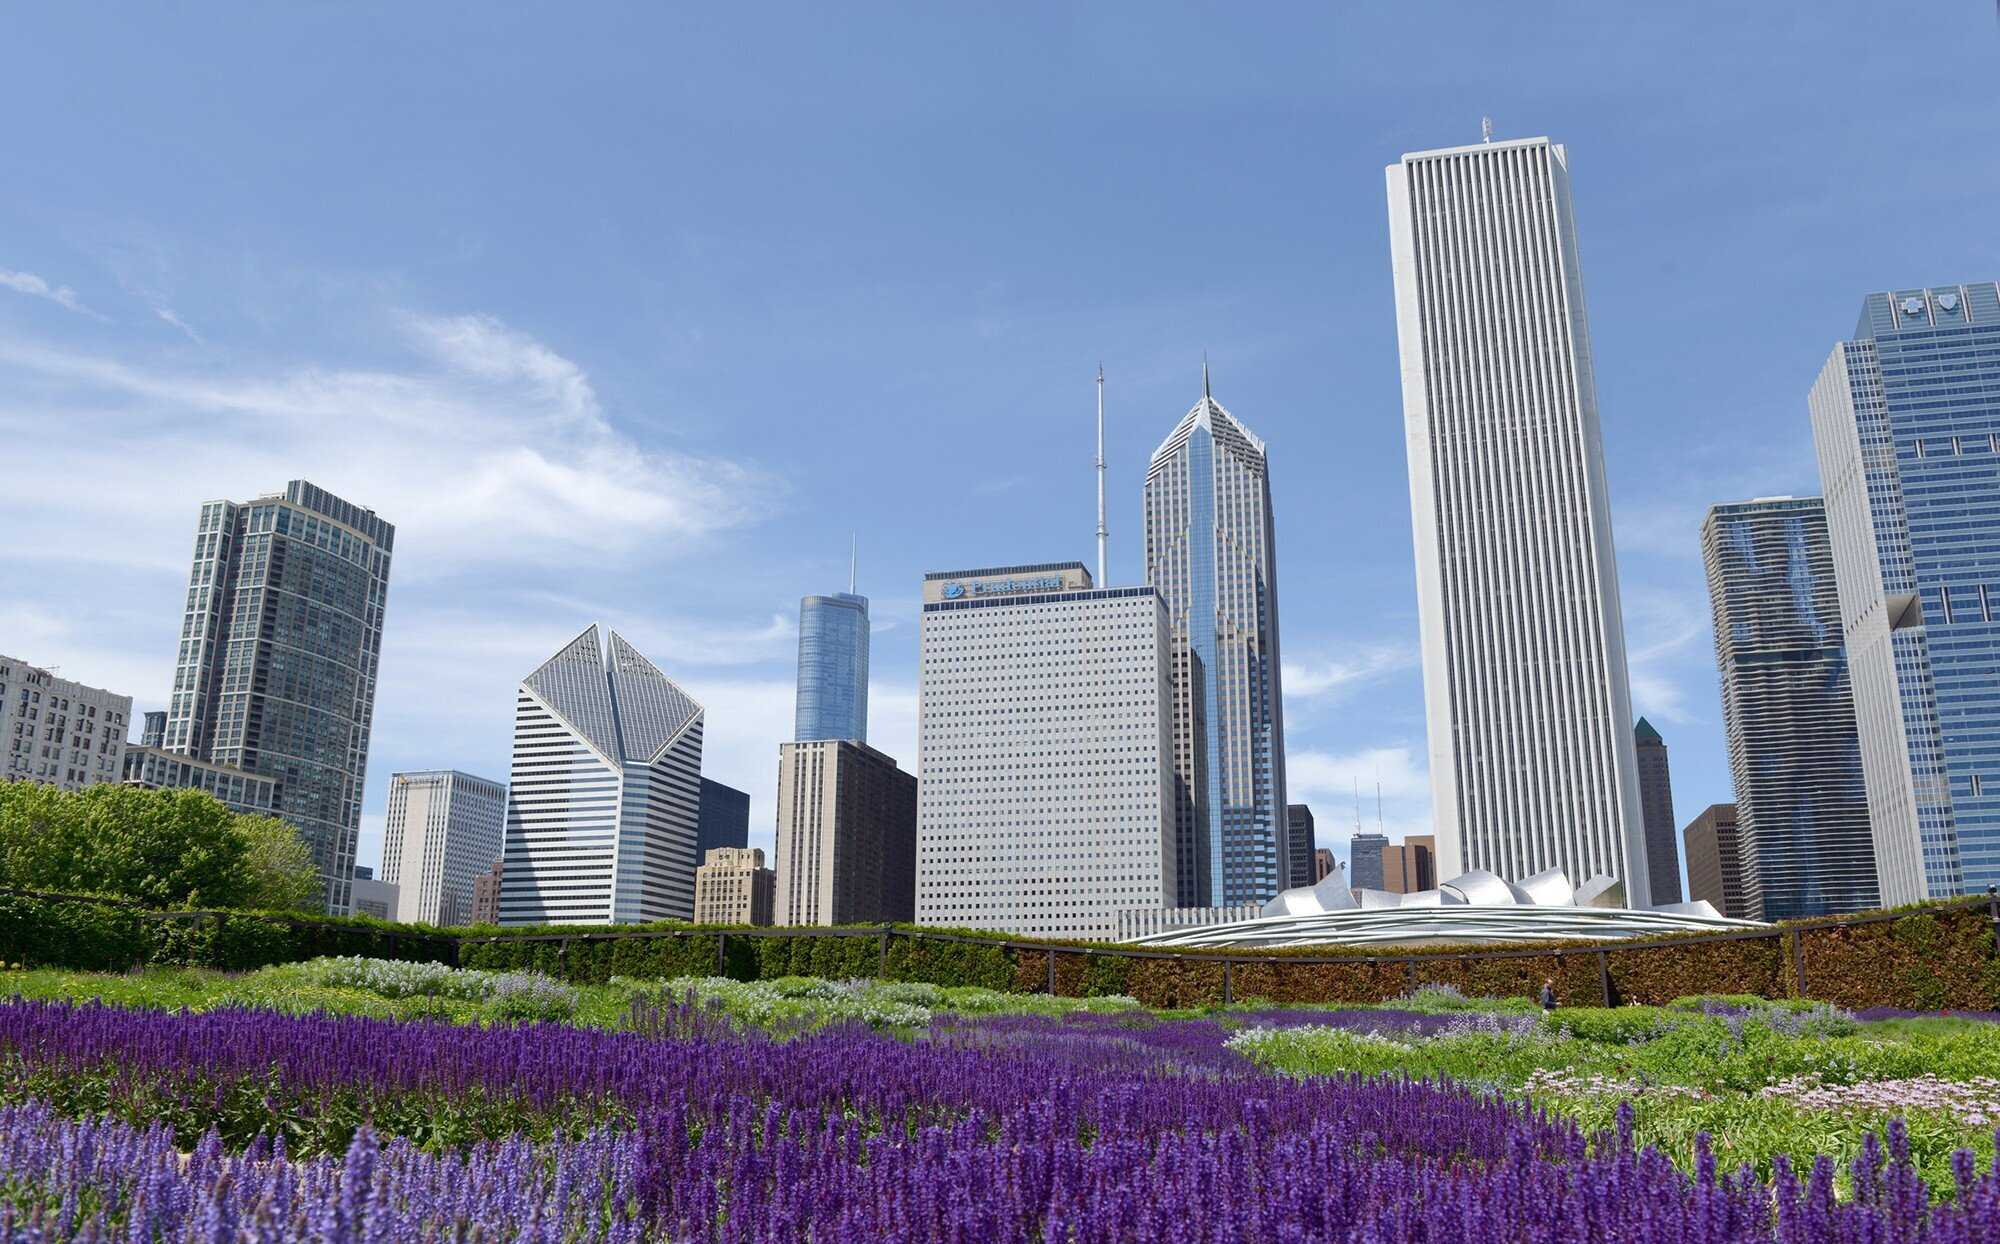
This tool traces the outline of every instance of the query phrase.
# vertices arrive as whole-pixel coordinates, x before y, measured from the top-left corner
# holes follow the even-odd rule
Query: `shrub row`
[[[742,981],[794,976],[871,977],[1031,993],[1050,989],[1065,996],[1128,994],[1156,1007],[1187,1007],[1253,999],[1305,1005],[1387,1001],[1421,984],[1450,984],[1468,995],[1535,995],[1551,979],[1564,1006],[1664,1002],[1680,996],[1721,991],[1770,997],[1805,996],[1855,1008],[2000,1010],[2000,956],[1985,902],[1917,906],[1868,923],[1827,919],[1780,925],[1763,937],[1659,939],[1543,948],[1499,958],[1491,946],[1430,947],[1405,957],[1315,948],[1249,952],[1229,963],[1183,956],[1137,957],[1109,948],[917,929],[811,930],[751,936],[714,926],[668,925],[634,928],[422,930],[360,918],[313,919],[253,912],[158,913],[112,899],[0,891],[0,960],[91,970],[121,970],[142,964],[174,964],[238,970],[332,954],[433,961],[487,969],[532,968],[573,983],[601,983],[611,978],[725,975]]]

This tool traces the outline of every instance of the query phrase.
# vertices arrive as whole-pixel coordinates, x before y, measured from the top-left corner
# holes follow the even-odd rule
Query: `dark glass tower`
[[[1712,609],[1724,721],[1738,811],[1737,849],[1744,918],[1772,921],[1878,907],[1879,892],[1852,690],[1842,634],[1825,511],[1819,498],[1777,498],[1711,507],[1701,531]]]
[[[801,601],[795,724],[795,741],[837,739],[866,742],[869,669],[869,603],[865,597],[849,593],[806,596]]]
[[[1310,807],[1304,804],[1289,804],[1286,808],[1286,818],[1289,837],[1289,864],[1290,868],[1289,887],[1309,886],[1315,884],[1315,822]]]
[[[1676,825],[1673,809],[1667,746],[1656,730],[1643,716],[1634,727],[1641,810],[1645,839],[1651,904],[1656,907],[1680,902],[1681,890]]]
[[[328,911],[348,911],[394,532],[393,525],[304,481],[294,480],[282,492],[243,503],[209,502],[201,509],[164,747],[276,780],[278,813],[301,830],[325,884]]]

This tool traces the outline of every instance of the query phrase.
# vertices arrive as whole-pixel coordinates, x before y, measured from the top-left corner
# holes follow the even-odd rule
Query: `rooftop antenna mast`
[[[1107,583],[1107,532],[1105,518],[1105,475],[1103,402],[1104,384],[1104,372],[1100,361],[1097,378],[1097,450],[1095,462],[1097,489],[1097,523],[1096,527],[1098,587],[1103,588]]]
[[[1381,785],[1378,778],[1376,783],[1377,791],[1378,817],[1378,835],[1384,835],[1384,827],[1382,809]]]
[[[1493,124],[1492,117],[1481,117],[1482,143],[1491,143],[1493,134]]]
[[[849,594],[853,595],[856,591],[858,556],[858,532],[851,532],[850,579]]]
[[[1353,779],[1354,807],[1356,822],[1355,834],[1359,836],[1362,832],[1362,818],[1358,790],[1358,778]]]

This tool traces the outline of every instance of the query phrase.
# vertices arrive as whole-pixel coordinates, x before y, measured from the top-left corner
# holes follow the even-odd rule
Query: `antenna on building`
[[[1203,355],[1203,386],[1205,399],[1212,399],[1212,394],[1210,386],[1209,365],[1205,349]]]
[[[1097,377],[1097,450],[1095,462],[1097,489],[1097,516],[1096,535],[1097,547],[1098,587],[1105,587],[1108,581],[1106,559],[1107,536],[1105,502],[1104,418],[1103,411],[1104,372],[1100,361]]]
[[[1377,791],[1378,817],[1378,835],[1385,835],[1382,811],[1382,806],[1381,785],[1378,778],[1376,783]]]
[[[1482,116],[1481,121],[1482,143],[1491,143],[1493,134],[1493,122],[1491,116]]]
[[[1354,808],[1356,820],[1355,834],[1358,836],[1363,832],[1362,827],[1361,806],[1359,801],[1358,786],[1358,778],[1353,780],[1354,794]]]
[[[856,590],[858,558],[858,532],[851,532],[850,575],[849,595],[855,594]]]

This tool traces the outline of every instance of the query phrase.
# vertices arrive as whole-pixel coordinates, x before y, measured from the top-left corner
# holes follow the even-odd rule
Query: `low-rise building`
[[[122,779],[125,784],[150,789],[197,789],[211,795],[235,812],[252,815],[280,816],[281,798],[279,780],[223,764],[210,762],[155,746],[131,745],[125,749]]]
[[[502,880],[504,872],[504,861],[496,858],[488,871],[480,874],[474,879],[469,923],[476,925],[497,925],[499,921],[499,908]]]
[[[19,659],[0,655],[0,780],[27,780],[71,790],[102,782],[118,782],[122,777],[132,698],[62,678],[54,670],[37,667]]]
[[[375,879],[373,867],[356,865],[351,880],[351,895],[353,914],[389,921],[395,921],[398,904],[398,886]]]
[[[694,919],[696,923],[769,926],[773,921],[776,874],[774,870],[766,867],[762,848],[723,848],[710,849],[695,875]]]

